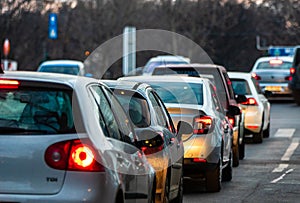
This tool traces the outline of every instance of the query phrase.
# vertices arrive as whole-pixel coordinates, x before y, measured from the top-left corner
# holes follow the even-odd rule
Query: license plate
[[[283,91],[281,90],[283,89],[279,86],[267,86],[266,85],[265,90],[277,92]]]

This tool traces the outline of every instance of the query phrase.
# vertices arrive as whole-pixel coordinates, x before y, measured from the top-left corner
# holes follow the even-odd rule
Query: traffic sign
[[[292,56],[294,53],[294,47],[269,47],[268,52],[270,56]]]
[[[58,35],[57,24],[57,14],[53,13],[51,13],[49,14],[48,25],[48,35],[49,39],[57,39]]]

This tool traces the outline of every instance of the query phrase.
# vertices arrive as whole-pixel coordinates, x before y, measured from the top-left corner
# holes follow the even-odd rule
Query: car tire
[[[232,147],[233,155],[233,160],[231,161],[233,161],[232,165],[234,166],[232,167],[238,167],[239,165],[239,158],[240,160],[239,155],[239,144],[237,144],[237,145]]]
[[[169,188],[170,190],[169,183],[169,176],[168,178],[169,174],[168,172],[167,174],[165,184],[164,194],[163,203],[169,203]]]
[[[182,173],[179,184],[178,193],[177,197],[171,202],[173,203],[182,203],[183,201],[183,175]]]
[[[223,169],[222,174],[222,181],[231,181],[232,179],[232,152],[231,150],[229,160],[227,166]]]
[[[207,192],[219,192],[221,190],[222,172],[221,165],[222,161],[220,159],[219,162],[216,167],[214,169],[210,171],[206,171],[206,175],[205,179],[206,189]]]
[[[241,144],[240,143],[239,152],[239,159],[242,160],[244,159],[245,155],[245,142],[243,137],[243,140]]]
[[[263,137],[265,138],[269,138],[270,134],[270,120],[267,128],[267,129],[263,131]]]
[[[300,91],[298,90],[293,90],[292,94],[295,102],[296,102],[296,104],[300,106]]]

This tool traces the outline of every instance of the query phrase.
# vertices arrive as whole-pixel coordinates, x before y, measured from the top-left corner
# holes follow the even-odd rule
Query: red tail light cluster
[[[244,105],[256,106],[258,105],[258,104],[255,98],[247,98],[247,101],[245,102],[240,103]]]
[[[196,134],[207,134],[212,126],[213,120],[213,118],[209,116],[202,116],[194,118],[193,133]]]
[[[296,71],[296,69],[292,67],[291,69],[290,67],[290,75],[294,75]]]
[[[0,79],[0,89],[17,89],[19,87],[20,83],[19,81],[15,80]]]
[[[235,118],[233,117],[229,117],[228,119],[231,125],[234,126],[235,126]]]
[[[255,73],[252,73],[252,77],[257,80],[261,80],[261,77]]]
[[[84,140],[76,139],[77,140],[72,140],[56,143],[50,146],[46,151],[45,156],[45,160],[47,164],[51,167],[55,169],[62,170],[81,171],[98,172],[103,172],[104,168],[99,162],[99,157],[92,145],[88,140]]]

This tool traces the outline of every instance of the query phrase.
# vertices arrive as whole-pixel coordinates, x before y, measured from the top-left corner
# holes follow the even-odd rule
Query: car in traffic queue
[[[262,92],[260,88],[257,80],[252,77],[251,73],[233,72],[228,72],[232,85],[234,91],[236,95],[244,95],[247,97],[247,101],[241,102],[239,103],[245,115],[245,135],[252,135],[253,142],[258,143],[263,142],[263,138],[266,138],[270,136],[270,112],[271,106],[268,100]]]
[[[239,160],[244,158],[245,154],[244,126],[244,113],[236,114],[232,115],[230,109],[235,107],[232,106],[238,107],[236,100],[246,101],[245,96],[239,96],[235,95],[232,88],[231,83],[226,70],[223,66],[211,64],[179,64],[177,65],[172,64],[168,65],[155,67],[153,71],[152,75],[172,75],[177,74],[182,75],[186,75],[194,77],[208,78],[214,85],[221,104],[230,123],[233,127],[233,166],[236,167],[239,165]]]
[[[158,56],[150,58],[148,62],[146,64],[144,68],[143,66],[143,74],[141,75],[151,75],[155,67],[163,65],[172,64],[188,64],[190,63],[190,59],[186,57],[173,55],[158,55]]]
[[[293,57],[291,56],[269,56],[267,57],[261,57],[257,59],[251,71],[252,75],[259,83],[260,89],[261,87],[262,92],[268,91],[272,91],[272,97],[278,97],[282,96],[285,97],[291,97],[291,91],[288,85],[290,80],[290,68],[292,67]]]
[[[126,81],[120,80],[101,80],[109,87],[110,87],[114,94],[119,100],[122,106],[134,125],[138,137],[143,136],[140,132],[148,129],[154,133],[149,133],[149,137],[145,138],[150,140],[150,138],[154,139],[154,143],[160,143],[159,146],[144,148],[144,152],[147,156],[148,161],[150,162],[156,171],[156,198],[157,202],[164,202],[169,201],[178,202],[182,202],[183,194],[183,161],[184,149],[181,137],[183,133],[192,133],[192,128],[190,125],[187,129],[179,128],[184,125],[188,126],[189,124],[182,121],[176,123],[179,125],[177,133],[172,120],[165,106],[153,88],[147,84],[139,82]],[[155,141],[155,135],[159,135],[158,138],[163,138],[163,141]]]
[[[42,62],[39,66],[37,70],[39,72],[46,72],[55,73],[68,74],[82,76],[87,76],[91,77],[91,74],[87,73],[83,62],[76,60],[65,59],[61,59],[59,60],[50,60]]]
[[[218,192],[221,188],[221,181],[230,181],[232,178],[232,144],[233,140],[232,133],[232,128],[226,116],[223,108],[219,101],[214,85],[207,78],[201,78],[181,76],[138,76],[132,77],[119,78],[122,80],[128,80],[140,82],[144,82],[151,85],[156,91],[166,106],[175,124],[181,120],[188,122],[193,128],[193,135],[187,134],[183,136],[184,150],[184,176],[194,180],[205,179],[206,190],[210,192]],[[239,113],[240,109],[237,107],[233,107],[230,110],[232,114]]]
[[[290,72],[289,89],[291,90],[293,98],[297,105],[300,105],[300,46],[296,46],[294,49],[294,53],[292,65],[290,68]]]
[[[114,203],[125,202],[153,202],[155,191],[155,171],[146,158],[145,154],[137,146],[142,147],[145,140],[138,140],[133,130],[133,126],[120,105],[107,86],[92,78],[50,73],[13,71],[0,74],[0,155],[1,159],[0,166],[1,177],[0,182],[0,202],[110,202]]]

